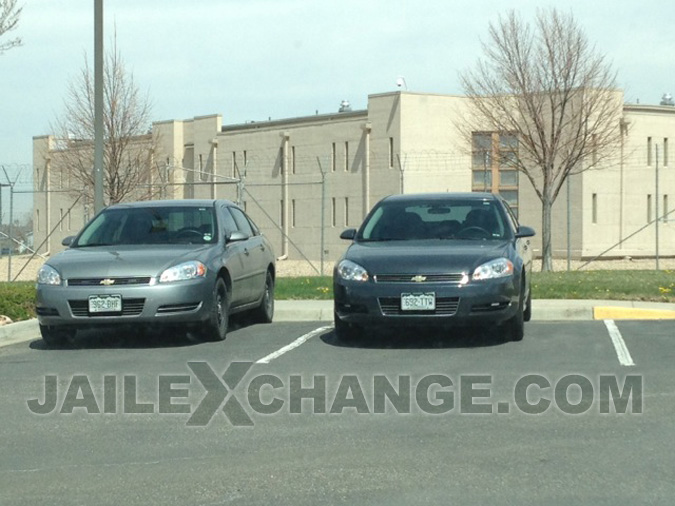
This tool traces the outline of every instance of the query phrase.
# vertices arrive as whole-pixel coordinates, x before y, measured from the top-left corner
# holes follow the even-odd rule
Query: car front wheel
[[[262,300],[259,307],[254,310],[254,317],[256,322],[268,324],[272,322],[274,313],[274,279],[271,271],[267,271],[265,285]]]
[[[524,334],[525,309],[524,290],[524,285],[521,289],[519,299],[519,306],[516,314],[504,324],[504,328],[506,340],[517,341],[522,341]]]
[[[356,341],[360,337],[361,333],[360,328],[350,324],[342,321],[335,313],[334,315],[334,320],[335,334],[337,338],[341,341],[346,343],[350,343]]]
[[[50,346],[63,346],[71,343],[76,334],[76,330],[68,327],[58,326],[52,326],[40,325],[39,327],[43,341]]]
[[[200,338],[205,341],[221,341],[225,340],[227,332],[229,320],[229,298],[227,288],[223,279],[219,277],[214,287],[212,311],[209,318],[198,333]]]

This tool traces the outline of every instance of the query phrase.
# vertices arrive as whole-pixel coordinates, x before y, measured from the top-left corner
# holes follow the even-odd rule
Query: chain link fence
[[[382,161],[371,155],[366,168],[362,153],[345,160],[332,156],[297,156],[294,149],[284,155],[281,151],[254,156],[246,153],[222,153],[201,169],[166,160],[156,195],[162,198],[225,198],[236,202],[247,212],[270,239],[280,260],[278,266],[280,275],[330,275],[334,262],[348,245],[338,237],[342,229],[359,226],[370,207],[383,196],[402,192],[467,190],[472,186],[472,172],[466,158],[449,152],[410,151]],[[554,207],[554,270],[622,268],[675,269],[675,172],[645,156],[631,157],[632,163],[572,176],[563,187]],[[54,184],[49,191],[38,191],[33,184],[33,168],[29,165],[0,164],[0,246],[0,280],[34,280],[37,269],[48,255],[59,251],[62,237],[75,234],[94,213],[86,198],[77,199],[73,189]],[[519,179],[519,207],[522,222],[540,229],[540,204],[522,173]],[[51,219],[45,219],[33,208],[46,207]]]

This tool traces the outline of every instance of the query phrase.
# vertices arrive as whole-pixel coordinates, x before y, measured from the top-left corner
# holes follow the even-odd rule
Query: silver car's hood
[[[183,261],[196,260],[203,260],[204,253],[213,246],[197,248],[193,246],[177,245],[171,245],[169,250],[166,246],[130,246],[82,248],[76,248],[68,249],[51,258],[47,263],[56,269],[64,279],[79,278],[117,277],[134,276],[157,276],[165,269]]]

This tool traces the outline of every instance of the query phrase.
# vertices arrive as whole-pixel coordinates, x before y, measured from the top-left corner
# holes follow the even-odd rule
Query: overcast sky
[[[225,124],[334,112],[344,98],[356,109],[367,108],[367,95],[395,90],[397,76],[404,76],[410,91],[459,94],[458,72],[473,64],[480,55],[480,40],[486,38],[488,23],[513,7],[530,18],[538,7],[554,4],[543,0],[504,1],[480,0],[194,0],[104,0],[105,46],[110,47],[115,26],[118,46],[139,87],[151,98],[154,120],[181,119],[220,112]],[[9,36],[21,35],[24,45],[0,55],[0,164],[32,164],[32,137],[50,133],[49,125],[61,111],[66,87],[84,65],[85,58],[93,59],[93,0],[23,0],[24,9],[18,29]],[[675,47],[675,30],[672,25],[672,8],[663,2],[614,0],[558,1],[554,3],[560,9],[573,12],[599,50],[610,58],[618,72],[618,83],[625,91],[625,101],[658,104],[664,91],[675,94],[675,76],[672,51]]]

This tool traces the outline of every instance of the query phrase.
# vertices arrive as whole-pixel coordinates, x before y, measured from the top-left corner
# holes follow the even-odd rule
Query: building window
[[[232,177],[235,178],[236,178],[237,174],[237,168],[236,153],[234,150],[232,153]]]
[[[516,135],[508,132],[501,133],[495,132],[475,132],[472,136],[472,190],[476,192],[489,192],[501,195],[509,204],[517,216],[518,211],[519,167],[518,148],[518,139]]]
[[[36,228],[39,232],[41,230],[40,215],[40,210],[38,209],[36,209]]]
[[[344,169],[347,173],[349,170],[349,143],[347,140],[344,145],[344,149],[345,163]]]
[[[284,198],[283,200],[282,198],[280,202],[281,206],[279,209],[279,222],[281,226],[282,231],[283,229],[286,224],[286,220],[284,220]]]
[[[203,161],[203,156],[201,153],[199,156],[199,167],[200,177],[201,181],[206,181],[208,178]]]
[[[663,195],[663,221],[666,222],[668,221],[668,215],[669,211],[668,206],[668,195]]]
[[[389,167],[390,169],[394,167],[394,141],[393,137],[389,137]]]
[[[344,224],[346,227],[349,226],[349,201],[348,197],[345,197],[344,202]]]
[[[336,171],[336,143],[332,143],[331,158],[331,171],[334,172]]]
[[[295,229],[296,223],[296,200],[292,198],[291,203],[291,227]]]
[[[668,167],[668,138],[664,138],[663,141],[663,163],[664,167]]]
[[[592,197],[592,223],[596,224],[597,222],[597,194],[593,192]]]
[[[246,168],[248,163],[247,155],[247,151],[245,149],[243,152],[243,160],[244,168]]]
[[[279,160],[279,170],[280,174],[284,174],[284,163],[285,165],[284,158],[284,151],[282,147],[280,147],[278,156]]]
[[[291,170],[292,174],[296,174],[296,151],[295,146],[291,146]]]
[[[652,195],[648,193],[647,198],[647,222],[650,223],[652,222],[653,211],[652,210],[653,206],[652,201]]]
[[[62,207],[59,211],[59,230],[63,232],[63,228],[64,214]]]
[[[331,201],[331,219],[332,227],[336,227],[336,199],[334,196]]]
[[[647,142],[647,165],[651,166],[652,164],[652,137],[648,137]]]

